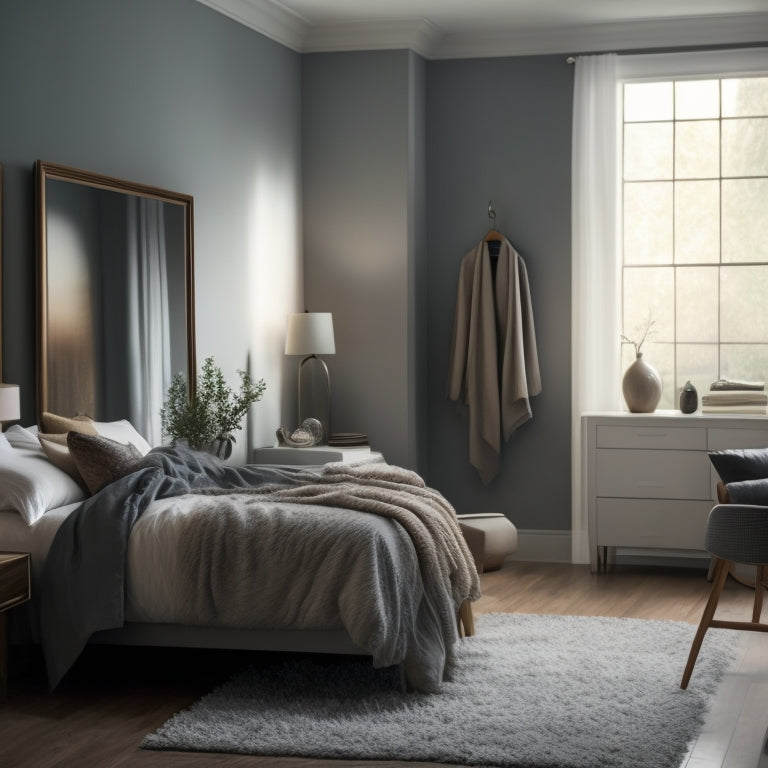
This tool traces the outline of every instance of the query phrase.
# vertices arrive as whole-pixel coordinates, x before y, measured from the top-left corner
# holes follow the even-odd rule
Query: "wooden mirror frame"
[[[59,164],[38,160],[36,164],[37,226],[37,300],[38,320],[37,343],[37,413],[38,423],[43,412],[49,409],[49,384],[48,333],[49,323],[48,300],[48,257],[46,205],[46,183],[50,180],[58,180],[123,194],[151,198],[184,206],[184,272],[185,318],[187,349],[187,380],[192,396],[194,392],[196,373],[196,353],[194,291],[193,200],[191,196],[117,178],[98,174]]]
[[[3,170],[2,164],[0,164],[0,382],[3,381],[3,290],[3,262],[2,258],[3,242]]]

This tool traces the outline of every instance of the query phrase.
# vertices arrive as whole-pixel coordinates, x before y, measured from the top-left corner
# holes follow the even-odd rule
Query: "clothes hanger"
[[[496,213],[492,206],[492,201],[489,199],[488,208],[488,216],[492,223],[492,227],[488,232],[484,238],[485,242],[500,241],[504,239],[503,235],[495,228]]]

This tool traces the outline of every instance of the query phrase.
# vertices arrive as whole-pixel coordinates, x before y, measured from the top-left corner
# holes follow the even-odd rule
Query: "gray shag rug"
[[[490,614],[477,617],[475,636],[461,640],[451,678],[437,695],[402,693],[397,668],[373,670],[369,658],[304,656],[246,668],[143,740],[143,748],[338,759],[429,761],[467,765],[538,768],[677,768],[700,730],[721,677],[733,659],[736,635],[726,630],[708,630],[687,691],[678,687],[696,627],[678,622],[592,617],[516,614]]]

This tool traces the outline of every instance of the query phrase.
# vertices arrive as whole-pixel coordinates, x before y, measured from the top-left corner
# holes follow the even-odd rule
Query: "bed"
[[[374,666],[400,665],[408,688],[437,692],[448,670],[458,636],[457,611],[480,595],[477,573],[450,504],[414,473],[380,460],[317,467],[229,466],[210,455],[181,448],[150,448],[127,421],[105,423],[93,422],[58,433],[11,427],[0,442],[0,550],[31,552],[33,595],[26,632],[43,646],[51,688],[56,686],[89,642],[370,654]]]

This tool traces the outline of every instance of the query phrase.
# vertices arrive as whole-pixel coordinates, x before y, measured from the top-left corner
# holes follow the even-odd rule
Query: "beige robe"
[[[507,442],[512,432],[532,417],[530,398],[542,391],[536,346],[533,315],[525,262],[505,238],[501,243],[494,281],[488,243],[484,241],[464,256],[460,267],[449,368],[448,397],[453,401],[462,397],[469,408],[469,460],[487,485],[498,474],[501,437]]]

